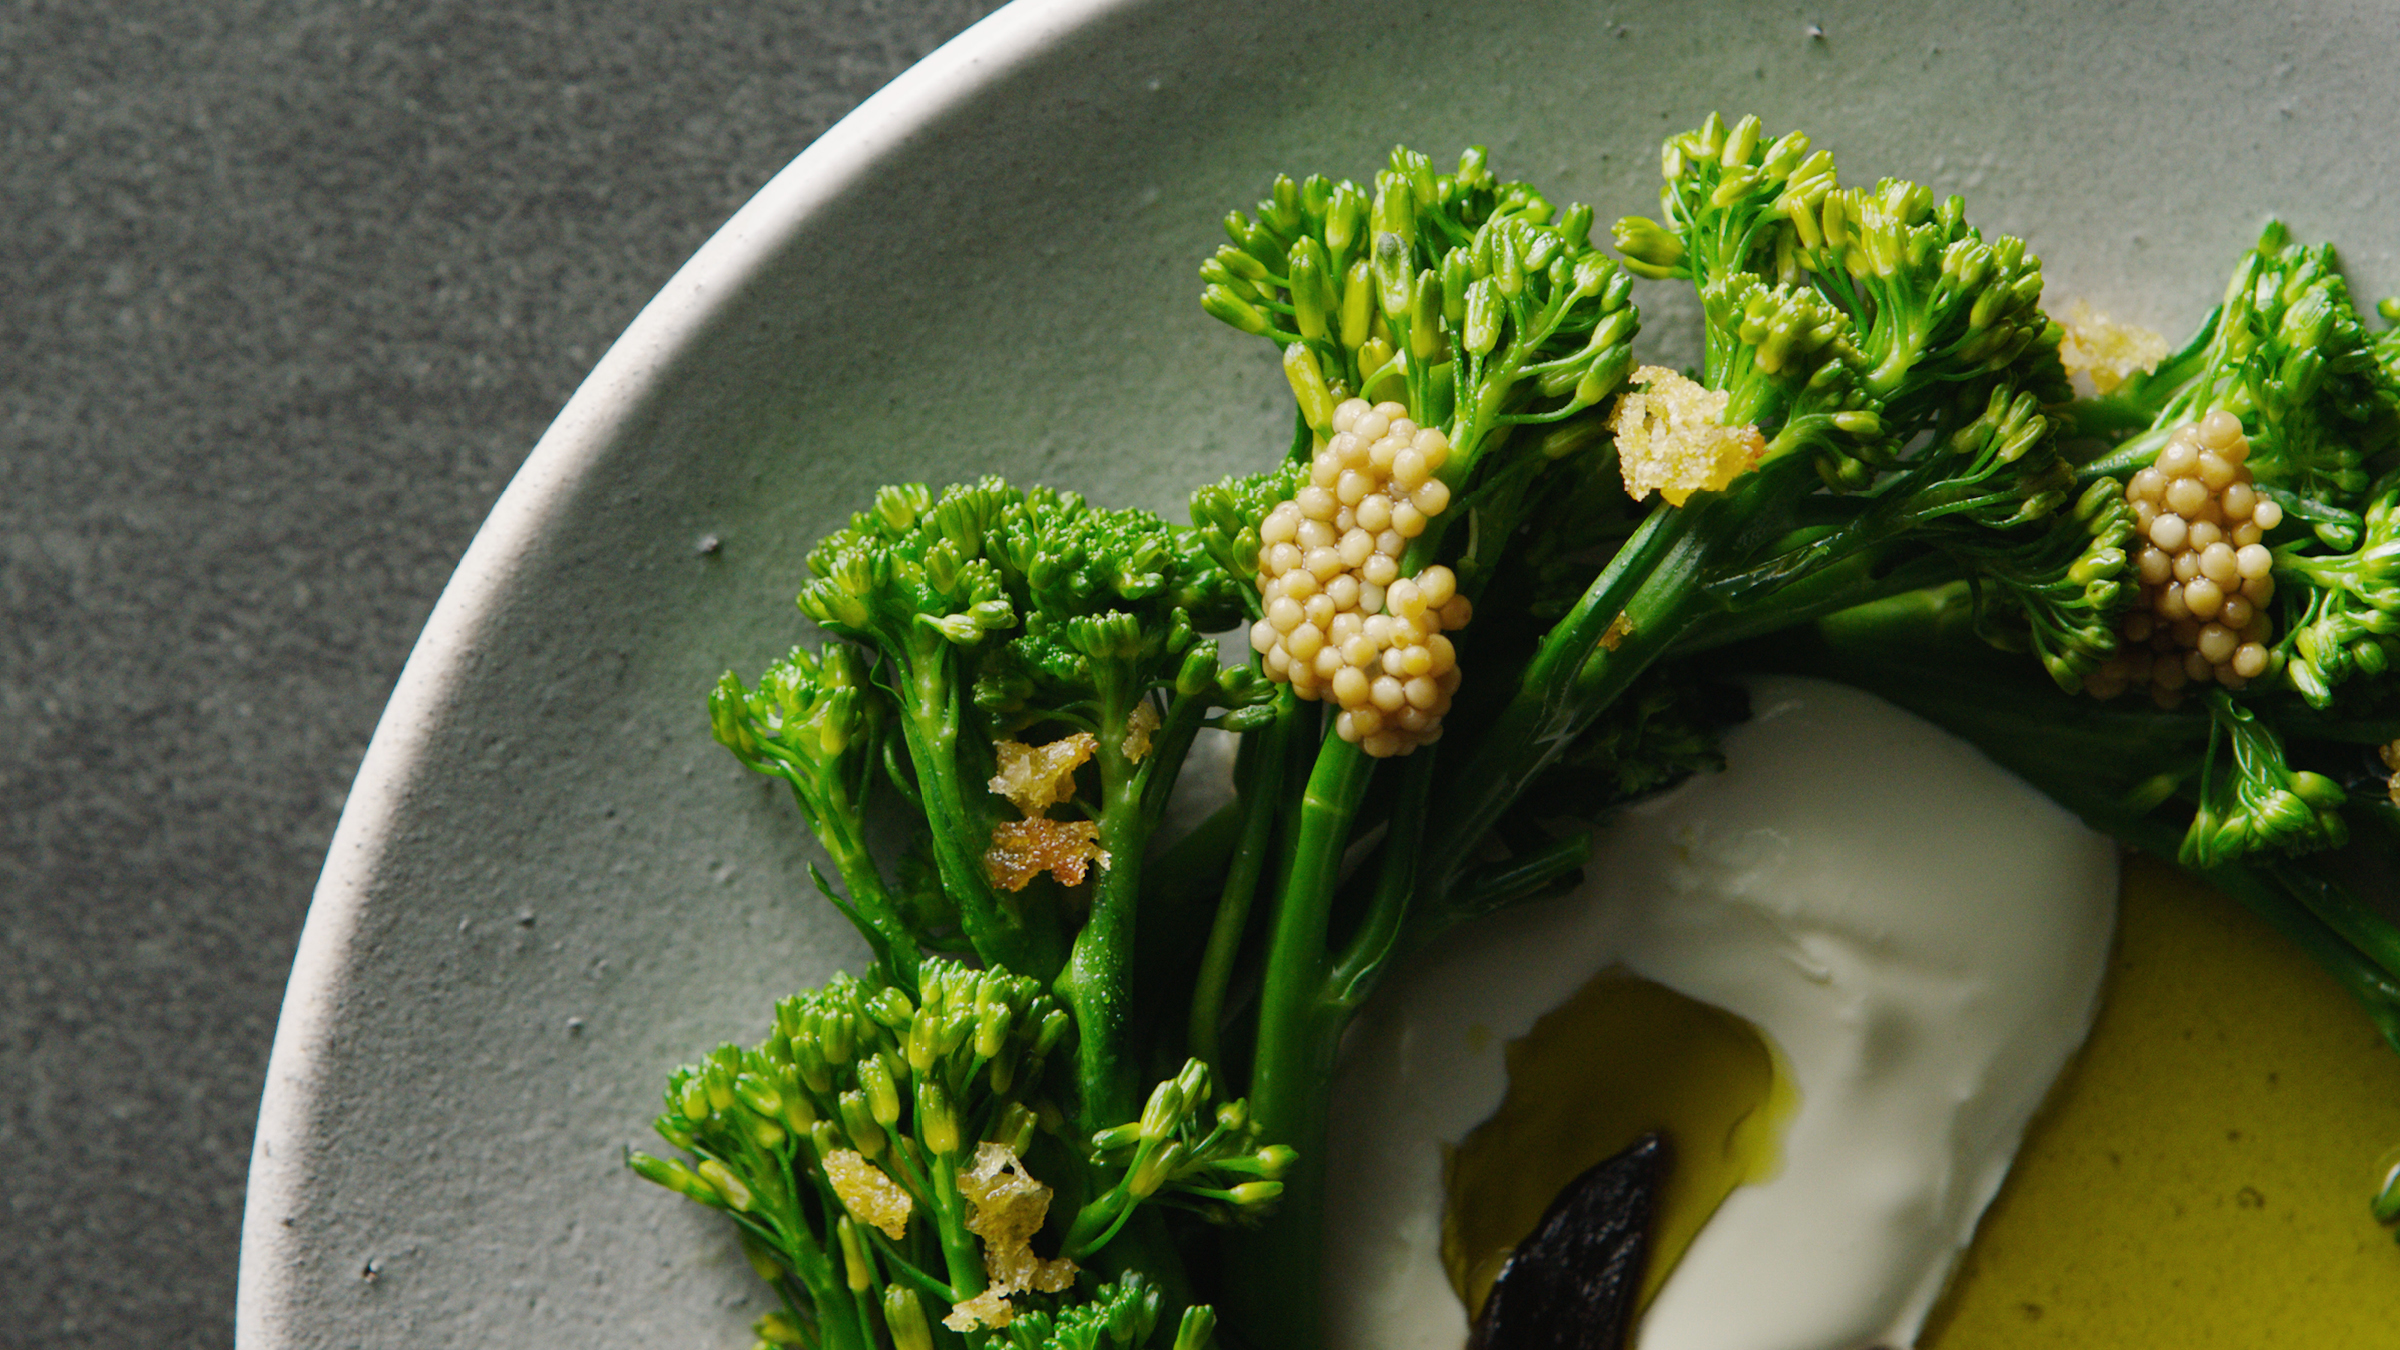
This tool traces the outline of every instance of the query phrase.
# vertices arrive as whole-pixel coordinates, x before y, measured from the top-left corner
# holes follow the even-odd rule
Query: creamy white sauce
[[[1586,884],[1572,895],[1474,924],[1386,985],[1346,1041],[1334,1099],[1326,1304],[1333,1350],[1459,1350],[1468,1324],[1440,1264],[1443,1144],[1456,1142],[1498,1108],[1506,1088],[1504,1045],[1613,964],[1751,1020],[1779,1053],[1799,1090],[1776,1177],[1734,1191],[1695,1241],[1637,1329],[1638,1350],[1829,1350],[1910,1345],[2053,1080],[2089,1030],[2113,929],[2117,874],[2114,846],[1961,742],[1872,696],[1821,682],[1774,679],[1753,683],[1754,719],[1727,736],[1728,768],[1627,813],[1602,833]]]

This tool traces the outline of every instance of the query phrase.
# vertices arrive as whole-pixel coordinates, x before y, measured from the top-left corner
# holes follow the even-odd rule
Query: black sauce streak
[[[1531,1234],[1516,1247],[1494,1282],[1469,1341],[1469,1350],[1621,1350],[1631,1328],[1648,1260],[1651,1230],[1658,1195],[1672,1162],[1672,1147],[1664,1136],[1653,1131],[1622,1152],[1593,1166],[1561,1190]]]

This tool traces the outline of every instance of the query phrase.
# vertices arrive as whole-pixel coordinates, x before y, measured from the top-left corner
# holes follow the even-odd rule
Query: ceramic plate
[[[1360,0],[1025,0],[978,26],[872,99],[765,187],[642,313],[545,436],[478,536],[427,627],[363,765],[306,926],[271,1064],[248,1199],[239,1321],[244,1346],[742,1346],[763,1293],[712,1217],[638,1182],[619,1165],[623,1146],[644,1141],[664,1071],[719,1041],[757,1037],[770,999],[863,957],[852,933],[807,888],[808,846],[785,798],[710,742],[702,698],[720,670],[753,670],[795,641],[803,551],[883,482],[999,472],[1179,514],[1187,485],[1267,461],[1285,446],[1287,395],[1266,351],[1201,316],[1194,273],[1228,208],[1253,204],[1276,171],[1367,178],[1396,141],[1445,159],[1479,141],[1499,171],[1614,216],[1655,209],[1658,142],[1717,108],[1808,130],[1856,182],[1895,173],[1968,193],[1984,229],[2023,234],[2047,260],[2050,292],[2177,335],[2191,330],[2268,214],[2342,247],[2360,295],[2400,290],[2388,189],[2400,176],[2390,99],[2395,23],[2379,8],[2300,0],[2282,5],[1587,3],[1433,6]],[[1650,296],[1644,304],[1659,331],[1691,311]]]

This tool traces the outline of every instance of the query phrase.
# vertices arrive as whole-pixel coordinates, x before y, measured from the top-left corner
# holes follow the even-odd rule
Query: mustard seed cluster
[[[1310,484],[1276,507],[1261,524],[1258,583],[1265,613],[1250,635],[1271,676],[1289,682],[1301,697],[1338,703],[1337,734],[1378,758],[1400,755],[1436,740],[1461,677],[1447,632],[1465,626],[1473,611],[1448,567],[1432,565],[1412,579],[1399,575],[1402,552],[1449,503],[1449,489],[1437,476],[1451,450],[1439,428],[1416,426],[1400,404],[1350,399],[1335,410],[1333,438],[1314,457]]]
[[[2174,707],[2188,686],[2213,681],[2235,691],[2274,669],[2273,626],[2267,607],[2274,593],[2273,556],[2262,539],[2282,522],[2282,507],[2257,493],[2245,461],[2250,450],[2237,416],[2221,409],[2177,430],[2151,466],[2135,473],[2126,490],[2143,544],[2137,557],[2141,599],[2122,622],[2120,651],[2086,677],[2086,691],[2105,700],[2144,684],[2161,707]]]

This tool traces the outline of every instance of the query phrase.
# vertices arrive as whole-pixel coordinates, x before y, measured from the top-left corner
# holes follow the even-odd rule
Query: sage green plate
[[[1277,170],[1367,178],[1396,141],[1446,159],[1480,141],[1499,171],[1614,216],[1655,209],[1658,142],[1717,108],[1808,130],[1856,182],[1889,172],[1967,193],[1984,228],[2023,234],[2047,260],[2051,292],[2179,336],[2214,302],[2232,260],[2270,213],[2344,246],[2360,294],[2400,290],[2391,187],[2400,177],[2392,93],[2400,25],[2388,7],[2321,2],[2192,5],[1560,2],[1433,6],[1361,0],[1022,0],[936,53],[799,155],[680,272],[612,349],[533,453],[468,552],[412,657],[359,775],[307,923],[273,1054],[249,1188],[238,1323],[243,1346],[742,1346],[762,1295],[719,1226],[624,1172],[620,1149],[644,1139],[664,1071],[713,1043],[760,1035],[770,999],[862,956],[842,922],[809,892],[805,835],[769,783],[742,774],[707,738],[701,698],[722,669],[754,670],[800,636],[791,602],[806,546],[883,482],[1001,472],[1178,513],[1186,486],[1265,461],[1285,445],[1287,395],[1267,353],[1201,316],[1194,273],[1228,208],[1253,204]],[[1688,328],[1691,305],[1664,291],[1644,298],[1654,332]],[[1690,360],[1689,342],[1651,345],[1652,359]]]

